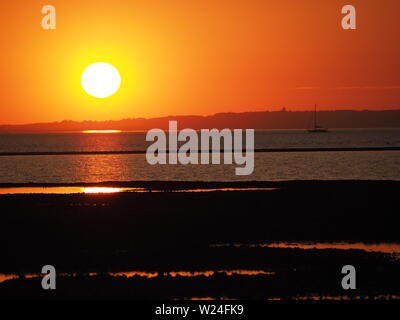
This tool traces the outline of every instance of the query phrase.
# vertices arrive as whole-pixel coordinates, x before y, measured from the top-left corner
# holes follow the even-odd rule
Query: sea
[[[392,129],[332,129],[325,133],[310,133],[305,130],[256,130],[255,135],[255,149],[265,150],[254,154],[254,170],[251,175],[241,176],[235,174],[236,164],[193,164],[185,165],[179,164],[151,165],[147,162],[145,153],[125,153],[132,151],[144,152],[152,142],[146,141],[146,132],[86,133],[81,132],[59,133],[0,133],[0,183],[89,183],[119,181],[274,181],[301,180],[400,180],[400,150],[386,150],[400,147],[400,128]],[[344,151],[309,151],[323,148],[339,148],[351,149]],[[363,148],[387,148],[385,150],[359,150]],[[295,149],[296,151],[286,152]]]

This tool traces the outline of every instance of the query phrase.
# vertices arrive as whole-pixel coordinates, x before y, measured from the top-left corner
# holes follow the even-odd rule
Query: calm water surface
[[[122,132],[120,133],[89,134],[83,133],[60,133],[38,134],[0,134],[0,152],[71,152],[94,151],[135,151],[146,150],[149,144],[145,139],[146,132]],[[325,134],[315,134],[309,133],[305,130],[257,130],[255,133],[255,149],[274,148],[289,148],[350,147],[400,147],[400,128],[394,129],[333,129],[329,132]]]
[[[0,183],[24,183],[28,182],[45,183],[58,183],[143,180],[210,181],[262,180],[277,181],[285,180],[340,179],[400,180],[400,151],[368,151],[356,152],[352,151],[340,152],[329,152],[255,153],[255,170],[251,176],[235,176],[236,165],[148,165],[144,154],[72,155],[20,156],[0,156]],[[97,134],[73,133],[41,134],[0,134],[0,153],[9,152],[66,152],[99,151],[135,151],[146,150],[150,143],[145,141],[145,133],[140,132]],[[311,134],[302,130],[275,130],[255,131],[255,148],[321,148],[336,147],[349,148],[372,147],[400,147],[400,129],[355,129],[353,130],[336,130],[323,134]]]

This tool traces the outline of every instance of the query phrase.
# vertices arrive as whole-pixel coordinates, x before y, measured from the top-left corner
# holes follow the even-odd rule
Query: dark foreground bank
[[[293,182],[185,183],[164,182],[106,183],[100,185],[148,188],[152,192],[103,194],[27,195],[1,195],[0,243],[2,244],[0,270],[4,281],[0,283],[0,299],[40,298],[172,299],[213,298],[261,299],[348,298],[397,299],[400,295],[399,259],[389,252],[373,252],[357,249],[308,249],[285,247],[268,247],[269,243],[295,242],[346,243],[399,243],[397,219],[397,200],[400,181],[294,181]],[[42,289],[39,275],[42,265],[55,265],[58,274],[56,291],[46,291]],[[343,265],[354,265],[357,271],[357,290],[344,290],[341,285]],[[277,188],[273,190],[191,192],[168,192],[175,190],[217,188]],[[5,280],[11,273],[15,279]]]

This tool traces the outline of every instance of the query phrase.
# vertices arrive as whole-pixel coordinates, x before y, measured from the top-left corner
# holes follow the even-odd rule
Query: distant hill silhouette
[[[68,120],[60,122],[27,124],[21,125],[0,125],[0,132],[57,132],[91,130],[110,130],[115,129],[127,131],[134,130],[148,130],[154,128],[168,129],[168,120],[178,120],[178,129],[191,128],[195,129],[208,128],[243,128],[266,129],[305,129],[311,126],[313,115],[313,111],[287,111],[283,109],[282,111],[249,112],[241,113],[219,113],[209,116],[172,116],[146,119],[142,118],[125,119],[116,121],[84,121],[80,122]],[[371,128],[400,127],[400,110],[369,111],[338,110],[336,111],[318,111],[318,123],[323,126],[329,128]]]

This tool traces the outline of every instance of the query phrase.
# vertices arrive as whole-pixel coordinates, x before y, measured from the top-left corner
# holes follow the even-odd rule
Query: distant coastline
[[[240,113],[219,113],[208,116],[197,116],[193,115],[181,116],[170,116],[155,118],[135,118],[119,120],[99,121],[78,121],[66,120],[59,122],[10,125],[5,124],[0,126],[0,133],[12,133],[25,132],[30,133],[43,132],[73,132],[89,130],[108,130],[139,131],[148,130],[153,128],[168,129],[168,120],[177,120],[180,128],[189,128],[198,129],[215,128],[219,129],[226,128],[231,128],[278,129],[306,129],[310,126],[313,116],[313,111],[288,111],[284,109],[280,111],[250,112]],[[330,128],[395,128],[400,127],[400,110],[384,110],[380,111],[370,110],[359,111],[351,110],[338,110],[334,111],[319,111],[318,114],[319,123],[325,127]]]

